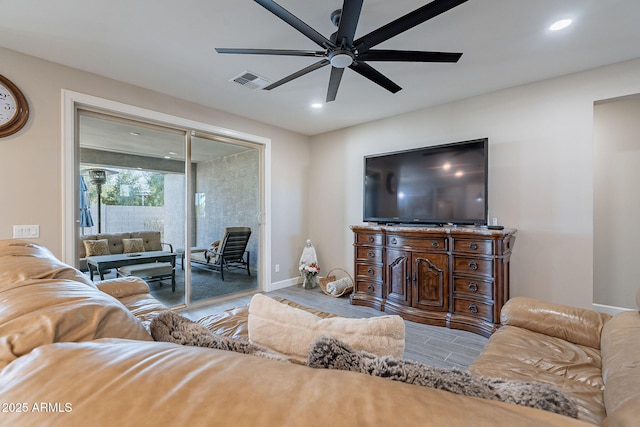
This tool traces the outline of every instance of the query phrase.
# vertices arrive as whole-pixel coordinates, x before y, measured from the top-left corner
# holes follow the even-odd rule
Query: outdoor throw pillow
[[[336,339],[324,337],[318,340],[311,346],[308,357],[307,366],[314,368],[334,369],[357,372],[426,387],[436,388],[463,395],[501,401],[548,411],[575,418],[578,414],[577,406],[572,400],[556,389],[545,384],[521,381],[509,381],[498,379],[475,377],[468,372],[456,369],[443,369],[409,360],[397,359],[389,356],[379,357],[363,351],[355,351],[348,345]]]
[[[86,256],[90,256],[111,255],[108,247],[108,239],[100,239],[98,240],[84,240],[83,243],[85,247]]]
[[[143,252],[145,251],[143,242],[143,238],[132,238],[130,239],[122,239],[123,249],[123,253],[132,253]]]

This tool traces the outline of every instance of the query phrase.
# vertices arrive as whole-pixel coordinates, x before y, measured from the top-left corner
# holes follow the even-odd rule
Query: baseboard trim
[[[286,288],[292,286],[297,285],[301,282],[301,278],[299,277],[294,277],[296,278],[292,278],[277,282],[269,283],[264,291],[267,292],[275,291]]]
[[[593,303],[592,306],[595,311],[606,313],[611,315],[615,315],[625,311],[633,311],[633,309],[624,308]]]

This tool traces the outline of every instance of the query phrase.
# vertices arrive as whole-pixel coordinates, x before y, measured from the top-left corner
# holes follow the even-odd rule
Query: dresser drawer
[[[453,252],[460,252],[477,254],[486,255],[491,255],[494,253],[493,242],[492,240],[480,239],[461,239],[457,238],[453,240]]]
[[[382,248],[368,247],[356,247],[356,261],[361,262],[382,263],[382,252],[383,252]]]
[[[375,233],[358,232],[356,235],[355,242],[357,244],[376,245],[380,246],[383,245],[383,234]]]
[[[491,281],[487,281],[475,279],[459,278],[454,278],[454,293],[459,294],[464,294],[482,297],[484,298],[493,299],[493,284]]]
[[[454,256],[454,273],[471,273],[479,275],[488,276],[493,276],[493,261],[485,259],[470,257]]]
[[[392,248],[410,248],[410,250],[447,250],[448,246],[448,238],[439,236],[429,237],[431,236],[423,237],[411,236],[388,234],[386,237],[386,246]]]
[[[382,283],[374,282],[376,281],[362,280],[356,279],[355,291],[364,293],[379,297],[382,297]]]
[[[371,265],[358,263],[356,266],[356,276],[360,277],[381,282],[383,278],[383,271],[382,266]]]
[[[483,302],[475,301],[471,299],[461,298],[454,298],[454,313],[458,314],[462,314],[486,320],[490,322],[494,322],[493,315],[493,304]]]

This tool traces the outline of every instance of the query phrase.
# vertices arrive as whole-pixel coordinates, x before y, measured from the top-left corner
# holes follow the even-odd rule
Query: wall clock
[[[11,135],[19,131],[26,123],[28,119],[29,112],[27,100],[18,87],[5,77],[0,74],[0,138]]]

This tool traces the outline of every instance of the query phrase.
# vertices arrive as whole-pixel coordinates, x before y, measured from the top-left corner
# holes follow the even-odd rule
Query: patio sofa
[[[0,425],[39,426],[185,425],[194,426],[226,425],[243,426],[432,426],[455,425],[494,426],[587,426],[592,424],[550,412],[493,400],[481,399],[354,372],[312,368],[240,353],[154,341],[148,331],[149,323],[166,308],[151,296],[143,280],[132,277],[113,279],[95,284],[79,271],[60,262],[45,248],[20,240],[0,240],[0,391],[3,412],[0,416]],[[607,418],[602,423],[608,426],[634,425],[640,417],[639,369],[640,317],[633,311],[619,322],[607,318],[600,335]],[[200,324],[228,336],[241,336],[247,327],[244,307],[204,318]],[[606,395],[610,386],[613,394]]]
[[[107,240],[108,249],[110,254],[121,254],[125,252],[125,248],[123,244],[123,239],[132,239],[141,238],[143,242],[144,251],[160,251],[164,250],[164,246],[168,245],[172,253],[173,251],[171,245],[161,242],[161,233],[158,231],[138,231],[136,232],[105,233],[94,235],[89,235],[81,236],[78,242],[78,246],[77,251],[79,259],[79,269],[82,271],[88,271],[86,260],[87,254],[86,247],[84,243],[85,240],[92,241],[103,240]]]

